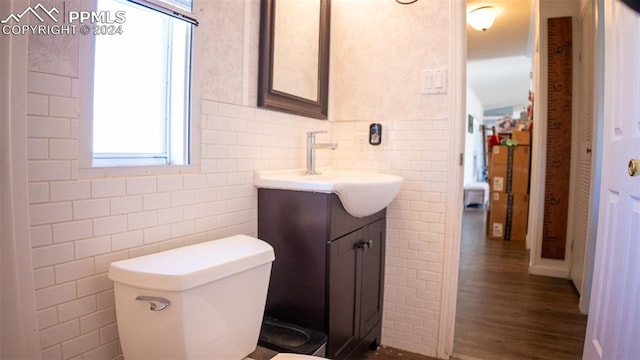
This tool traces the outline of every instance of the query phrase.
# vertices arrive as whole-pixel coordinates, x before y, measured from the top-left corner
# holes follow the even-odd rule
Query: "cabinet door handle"
[[[355,247],[361,249],[366,250],[372,247],[373,243],[372,239],[367,241],[361,241],[357,243]]]

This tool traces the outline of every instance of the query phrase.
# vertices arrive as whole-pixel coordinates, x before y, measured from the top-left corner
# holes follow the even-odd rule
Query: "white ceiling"
[[[530,50],[529,37],[531,19],[531,0],[467,0],[467,11],[483,6],[495,6],[499,12],[493,26],[484,32],[475,30],[467,25],[467,77],[469,85],[474,91],[484,106],[485,110],[509,106],[513,106],[517,112],[528,105],[528,93],[531,83],[530,76],[532,67]]]

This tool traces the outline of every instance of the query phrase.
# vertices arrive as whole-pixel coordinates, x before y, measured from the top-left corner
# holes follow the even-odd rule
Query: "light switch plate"
[[[421,74],[422,86],[422,94],[442,94],[447,93],[447,69],[424,69]]]

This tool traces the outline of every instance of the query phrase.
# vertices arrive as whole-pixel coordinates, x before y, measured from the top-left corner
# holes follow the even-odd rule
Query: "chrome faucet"
[[[315,169],[315,149],[333,149],[337,148],[338,144],[336,143],[315,143],[315,135],[321,133],[327,133],[327,131],[308,131],[307,134],[307,166],[306,175],[310,175],[319,174]]]

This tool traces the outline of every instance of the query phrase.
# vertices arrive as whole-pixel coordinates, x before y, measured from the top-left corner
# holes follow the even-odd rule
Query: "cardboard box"
[[[489,181],[491,188],[491,192],[519,193],[526,194],[529,192],[529,174],[530,152],[530,147],[521,145],[509,147],[502,145],[494,146],[491,155],[489,170]]]
[[[493,240],[502,240],[525,241],[526,239],[528,220],[528,210],[529,194],[494,192],[491,195],[491,209],[489,221],[489,238]]]
[[[518,145],[530,145],[531,143],[531,135],[530,131],[523,131],[513,130],[511,134],[511,138],[512,140],[516,140],[518,143]]]

